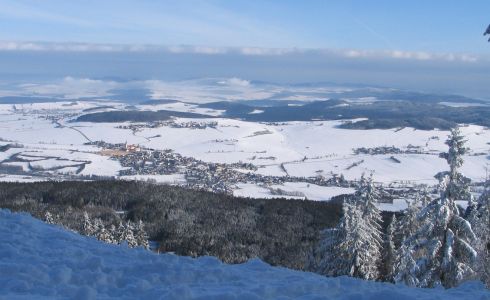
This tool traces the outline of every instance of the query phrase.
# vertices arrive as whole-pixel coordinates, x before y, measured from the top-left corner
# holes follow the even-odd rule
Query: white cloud
[[[157,52],[175,54],[187,54],[218,55],[231,54],[249,56],[272,56],[293,55],[297,54],[306,55],[323,55],[327,57],[332,56],[357,59],[361,58],[384,59],[392,59],[426,61],[434,60],[439,61],[473,63],[483,59],[490,60],[487,56],[476,55],[467,53],[435,53],[420,51],[384,50],[335,49],[312,49],[290,48],[272,48],[250,47],[220,47],[198,46],[168,46],[146,45],[104,44],[80,43],[59,43],[37,42],[26,42],[0,41],[0,51],[28,51],[81,52]]]
[[[74,78],[69,76],[60,81],[48,84],[25,84],[19,85],[19,87],[23,93],[27,93],[28,95],[45,96],[55,96],[68,99],[74,99],[90,97],[105,97],[111,95],[110,91],[118,87],[121,84],[111,81],[94,80],[87,78]]]
[[[198,103],[202,103],[220,101],[228,101],[248,99],[253,100],[270,98],[277,90],[270,87],[265,88],[253,85],[247,80],[234,77],[230,78],[211,78],[171,82],[158,80],[148,80],[139,82],[141,86],[149,89],[151,99],[172,99],[189,102]]]
[[[230,86],[240,86],[245,87],[250,86],[250,81],[242,79],[235,77],[227,79],[226,80],[218,81],[218,84]]]
[[[482,58],[484,58],[476,55],[460,53],[434,53],[422,51],[413,51],[391,50],[364,50],[347,49],[343,50],[332,50],[331,53],[350,58],[374,58],[381,59],[385,58],[392,59],[411,60],[426,61],[434,60],[437,61],[446,61],[451,62],[455,61],[471,63],[476,62]],[[324,50],[327,52],[330,50]]]

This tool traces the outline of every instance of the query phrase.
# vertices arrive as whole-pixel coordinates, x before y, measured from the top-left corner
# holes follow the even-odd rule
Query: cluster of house
[[[129,151],[122,155],[114,155],[113,158],[118,160],[124,168],[120,173],[121,176],[130,175],[159,175],[184,174],[187,186],[194,189],[206,190],[214,192],[231,194],[236,184],[241,183],[251,183],[265,185],[275,185],[290,181],[295,182],[304,182],[324,186],[348,186],[352,185],[341,176],[333,176],[328,179],[320,175],[312,177],[270,176],[254,173],[258,169],[254,164],[240,162],[227,164],[221,163],[206,162],[190,157],[183,156],[170,150],[157,150],[144,148],[137,151]],[[103,142],[94,142],[106,149],[118,150],[127,149],[131,145],[123,144],[111,144]]]
[[[422,153],[422,149],[418,146],[408,145],[406,150],[401,149],[394,146],[382,146],[370,148],[362,147],[353,149],[354,154],[358,155],[361,154],[375,155],[392,154],[420,154]]]
[[[118,161],[125,168],[118,173],[122,176],[133,175],[160,175],[183,174],[186,180],[187,187],[195,189],[206,190],[219,193],[231,194],[238,183],[250,183],[259,184],[265,186],[278,185],[288,182],[303,182],[323,186],[341,186],[348,187],[355,184],[344,179],[342,175],[333,174],[327,178],[320,174],[311,177],[277,176],[262,175],[255,172],[258,168],[255,164],[240,162],[226,164],[222,163],[206,162],[190,157],[183,156],[170,150],[161,150],[151,149],[125,143],[113,144],[102,141],[94,141],[86,144],[95,145],[104,149],[103,151]]]
[[[126,142],[125,143],[121,143],[113,144],[102,141],[91,141],[93,142],[88,142],[84,144],[87,145],[93,145],[101,148],[105,150],[102,151],[108,151],[109,154],[115,154],[116,152],[120,155],[123,154],[135,152],[140,152],[142,149],[139,145],[135,144],[130,144]]]
[[[219,122],[211,121],[210,122],[198,121],[177,122],[174,120],[167,121],[158,121],[143,123],[135,123],[124,125],[120,125],[115,128],[122,129],[128,129],[134,132],[140,131],[143,128],[157,128],[165,126],[173,128],[183,128],[196,129],[217,128]]]

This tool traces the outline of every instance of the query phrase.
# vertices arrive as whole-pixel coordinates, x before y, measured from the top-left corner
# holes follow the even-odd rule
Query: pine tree
[[[111,237],[112,243],[115,244],[119,244],[118,237],[117,239],[117,234],[118,234],[115,226],[113,225],[115,224],[111,224],[108,231]]]
[[[472,226],[473,227],[479,222],[478,218],[479,220],[478,214],[479,216],[478,207],[478,202],[474,200],[476,199],[471,195],[468,200],[467,202],[467,206],[464,213],[464,217]]]
[[[132,248],[137,246],[138,245],[134,232],[134,227],[130,221],[129,221],[123,226],[123,230],[119,238],[120,238],[119,243],[127,242],[128,247]]]
[[[404,243],[398,251],[398,259],[394,267],[394,272],[395,274],[393,279],[395,283],[403,283],[409,286],[421,286],[418,279],[419,267],[416,262],[414,256],[414,252],[411,247],[408,243]]]
[[[407,207],[404,211],[403,215],[396,225],[396,232],[394,236],[395,252],[395,256],[392,270],[391,271],[393,275],[393,281],[396,283],[404,283],[410,286],[414,286],[418,285],[418,280],[416,276],[418,269],[414,256],[413,246],[411,237],[419,230],[420,225],[417,219],[420,209],[419,205],[423,205],[428,200],[428,195],[426,194],[419,196],[413,201],[407,201]]]
[[[82,234],[88,236],[95,236],[96,230],[96,229],[89,216],[87,212],[83,212],[85,213],[83,215],[84,219],[82,227]]]
[[[416,263],[415,275],[418,279],[410,281],[420,287],[433,287],[441,284],[445,287],[453,287],[475,274],[472,265],[476,258],[476,253],[472,245],[475,241],[475,235],[469,222],[461,216],[454,200],[468,199],[469,195],[468,182],[459,170],[463,163],[462,155],[468,150],[464,146],[464,140],[458,128],[452,131],[446,143],[449,147],[449,151],[441,156],[447,160],[450,170],[442,177],[439,189],[440,197],[432,201],[419,212],[418,219],[420,226],[418,231],[405,239],[404,244],[407,254],[409,250]],[[406,274],[407,270],[402,270],[406,267],[402,264],[398,273]]]
[[[476,248],[478,255],[475,267],[482,281],[490,288],[490,188],[487,186],[484,192],[480,197],[478,201],[476,213],[472,223],[474,227],[475,234],[477,238]]]
[[[142,246],[146,249],[149,249],[148,236],[145,230],[144,229],[144,225],[142,221],[140,219],[136,226],[135,232],[135,236],[136,242],[138,246]]]
[[[95,231],[96,229],[95,235],[98,240],[108,243],[114,243],[114,241],[110,233],[105,227],[105,226],[101,220],[101,219],[96,218],[94,223],[95,225]]]
[[[44,218],[46,223],[51,224],[55,224],[54,218],[53,218],[52,214],[48,211],[46,211],[45,214]]]
[[[397,249],[401,249],[403,242],[409,237],[415,234],[419,229],[420,225],[417,219],[420,209],[419,205],[422,205],[421,197],[417,197],[414,201],[407,201],[407,207],[404,211],[403,216],[399,220],[396,226],[397,226],[395,236],[395,245]]]
[[[353,276],[366,279],[378,279],[379,275],[379,263],[381,256],[382,242],[382,219],[381,214],[376,204],[380,196],[374,184],[372,175],[367,178],[363,175],[361,178],[361,183],[359,189],[356,194],[356,202],[360,203],[355,206],[361,208],[361,217],[359,221],[359,229],[355,231],[359,240],[359,245],[363,245],[359,249],[355,249],[359,251],[356,263],[356,269]]]
[[[337,228],[326,230],[320,244],[318,252],[323,256],[318,263],[317,272],[329,276],[337,276],[346,275],[371,280],[375,280],[379,278],[379,267],[381,255],[382,242],[381,223],[382,221],[380,212],[375,205],[379,196],[376,190],[371,177],[367,179],[363,176],[358,189],[355,195],[354,199],[344,204],[343,209],[344,214]]]
[[[448,177],[447,185],[445,189],[446,197],[455,200],[469,200],[471,196],[469,188],[470,179],[466,177],[459,171],[464,162],[463,155],[468,152],[469,148],[465,147],[465,143],[466,141],[460,131],[459,126],[451,130],[451,133],[445,143],[449,147],[448,152],[441,153],[440,157],[445,159],[449,166],[450,171],[441,173],[442,177]]]
[[[395,244],[395,237],[397,224],[397,220],[395,214],[393,214],[389,224],[385,235],[382,260],[383,264],[383,273],[384,281],[392,282],[393,280],[394,265],[396,261],[397,251]]]
[[[347,239],[348,233],[354,230],[352,225],[354,216],[353,206],[348,203],[343,203],[343,215],[338,225],[334,228],[328,228],[324,230],[315,256],[320,256],[319,262],[311,263],[315,271],[320,274],[328,276],[332,276],[351,275],[352,259],[349,252],[351,241]]]
[[[117,243],[117,244],[121,244],[124,240],[124,236],[125,228],[124,224],[120,221],[119,222],[118,227],[117,227],[115,235],[115,239]]]

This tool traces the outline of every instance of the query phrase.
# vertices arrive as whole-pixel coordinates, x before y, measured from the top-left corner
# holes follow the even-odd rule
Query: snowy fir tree
[[[473,223],[475,234],[477,238],[476,248],[478,255],[475,267],[482,281],[490,288],[490,188],[488,185],[485,190],[478,200],[476,212],[473,219]]]
[[[134,228],[133,224],[129,221],[123,226],[123,229],[119,237],[119,243],[123,243],[126,242],[128,246],[132,248],[138,246],[138,244],[134,234]]]
[[[417,285],[416,273],[417,267],[413,255],[412,245],[409,244],[412,240],[408,238],[412,236],[419,230],[419,222],[417,218],[420,211],[420,205],[427,201],[428,196],[425,194],[420,196],[420,195],[413,201],[407,201],[407,207],[404,211],[403,215],[397,222],[394,236],[395,254],[392,270],[390,270],[392,275],[391,280],[397,283],[404,283],[411,286]]]
[[[403,283],[409,286],[419,286],[420,284],[418,278],[419,268],[417,263],[414,257],[414,252],[410,244],[404,243],[397,252],[397,260],[395,263],[393,271],[394,275],[393,280],[396,283]]]
[[[366,279],[377,279],[379,276],[379,262],[381,257],[382,243],[382,219],[381,214],[376,205],[380,196],[374,184],[372,175],[367,178],[363,175],[361,178],[360,186],[355,196],[356,205],[353,207],[360,209],[361,218],[357,221],[360,225],[357,231],[357,236],[353,236],[355,241],[357,237],[357,246],[355,243],[353,250],[358,251],[354,267],[354,276]]]
[[[420,205],[422,205],[422,198],[418,196],[414,201],[407,201],[407,207],[404,211],[403,215],[398,221],[396,225],[396,230],[394,239],[396,248],[400,250],[404,241],[409,237],[416,233],[419,229],[419,223],[417,219],[418,215],[420,211]]]
[[[358,189],[353,200],[343,204],[343,216],[337,227],[326,231],[320,245],[319,252],[321,252],[322,257],[318,264],[317,272],[325,275],[334,276],[347,275],[364,279],[373,280],[379,279],[380,275],[379,269],[383,239],[382,241],[381,225],[382,221],[380,212],[375,205],[379,196],[373,183],[372,176],[366,179],[363,175]]]
[[[114,244],[118,244],[119,242],[118,238],[117,237],[117,230],[114,224],[111,224],[108,230],[110,235],[111,235],[112,239]]]
[[[124,224],[120,220],[119,223],[116,230],[115,231],[114,237],[118,244],[119,244],[125,239],[123,239],[125,231],[126,230]]]
[[[350,256],[349,248],[351,247],[351,241],[347,239],[348,235],[353,229],[353,222],[356,222],[353,207],[348,203],[344,203],[343,208],[343,216],[338,225],[334,228],[327,228],[322,233],[322,237],[313,259],[316,259],[316,255],[320,257],[319,262],[314,262],[310,261],[313,270],[320,274],[328,276],[338,276],[351,274],[352,259]]]
[[[447,185],[445,189],[446,197],[455,200],[470,200],[471,196],[469,188],[470,179],[464,176],[460,171],[460,169],[464,163],[463,159],[463,155],[467,153],[469,149],[465,145],[466,141],[460,131],[459,126],[451,130],[451,133],[445,143],[449,147],[448,152],[441,153],[440,157],[445,159],[449,166],[449,171],[441,173],[442,177],[447,177]]]
[[[397,226],[398,225],[397,220],[395,214],[393,214],[385,234],[384,239],[383,254],[382,258],[383,272],[384,276],[383,281],[393,281],[393,277],[394,265],[396,261],[397,251],[395,244],[395,238]]]
[[[134,235],[136,240],[137,245],[140,246],[144,247],[145,249],[149,249],[148,235],[147,234],[144,228],[144,224],[140,219],[136,226]]]
[[[52,214],[48,211],[46,211],[45,214],[44,219],[46,223],[51,224],[55,224],[54,218],[53,218]]]
[[[82,234],[88,236],[95,236],[96,232],[96,230],[95,226],[89,216],[87,212],[84,212],[83,217],[84,218],[82,228]]]
[[[99,240],[107,243],[118,244],[126,244],[130,247],[142,246],[147,249],[149,249],[148,236],[144,229],[144,225],[141,221],[134,226],[129,220],[127,223],[120,222],[117,228],[112,224],[107,226],[98,218],[91,220],[87,212],[85,212],[82,227],[82,234],[95,237]]]
[[[116,242],[111,234],[109,230],[106,229],[104,224],[103,223],[100,219],[95,219],[94,226],[96,231],[95,234],[96,238],[101,241],[108,243],[116,243]]]
[[[403,241],[405,256],[409,254],[416,263],[416,268],[410,271],[412,276],[416,275],[416,280],[402,280],[402,275],[407,273],[406,266],[402,264],[398,266],[399,270],[398,280],[421,287],[433,287],[441,284],[445,287],[453,287],[465,280],[475,275],[472,267],[477,256],[475,249],[473,248],[476,238],[470,223],[461,216],[455,201],[469,198],[468,182],[459,170],[463,163],[462,155],[466,152],[463,139],[458,128],[452,130],[449,138],[446,143],[449,147],[449,151],[441,156],[447,160],[450,170],[442,177],[440,185],[440,197],[432,201],[420,211],[417,219],[420,225],[419,230]],[[407,263],[411,258],[403,257]]]

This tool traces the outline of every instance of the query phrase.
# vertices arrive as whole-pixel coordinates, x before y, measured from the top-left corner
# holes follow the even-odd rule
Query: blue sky
[[[153,79],[176,80],[201,77],[230,77],[286,83],[325,81],[374,85],[433,92],[456,93],[490,99],[490,44],[482,34],[490,22],[490,0],[459,1],[453,0],[307,0],[227,0],[192,1],[102,0],[0,0],[0,82],[24,82],[69,76],[85,78]]]
[[[288,48],[292,47],[309,48],[393,49],[411,51],[488,53],[489,47],[481,35],[490,21],[490,1],[484,0],[461,1],[451,0],[423,0],[403,1],[371,0],[311,0],[307,1],[285,0],[182,1],[114,0],[96,1],[92,0],[80,1],[52,0],[35,1],[17,0],[0,0],[0,40],[140,44],[189,45]]]

